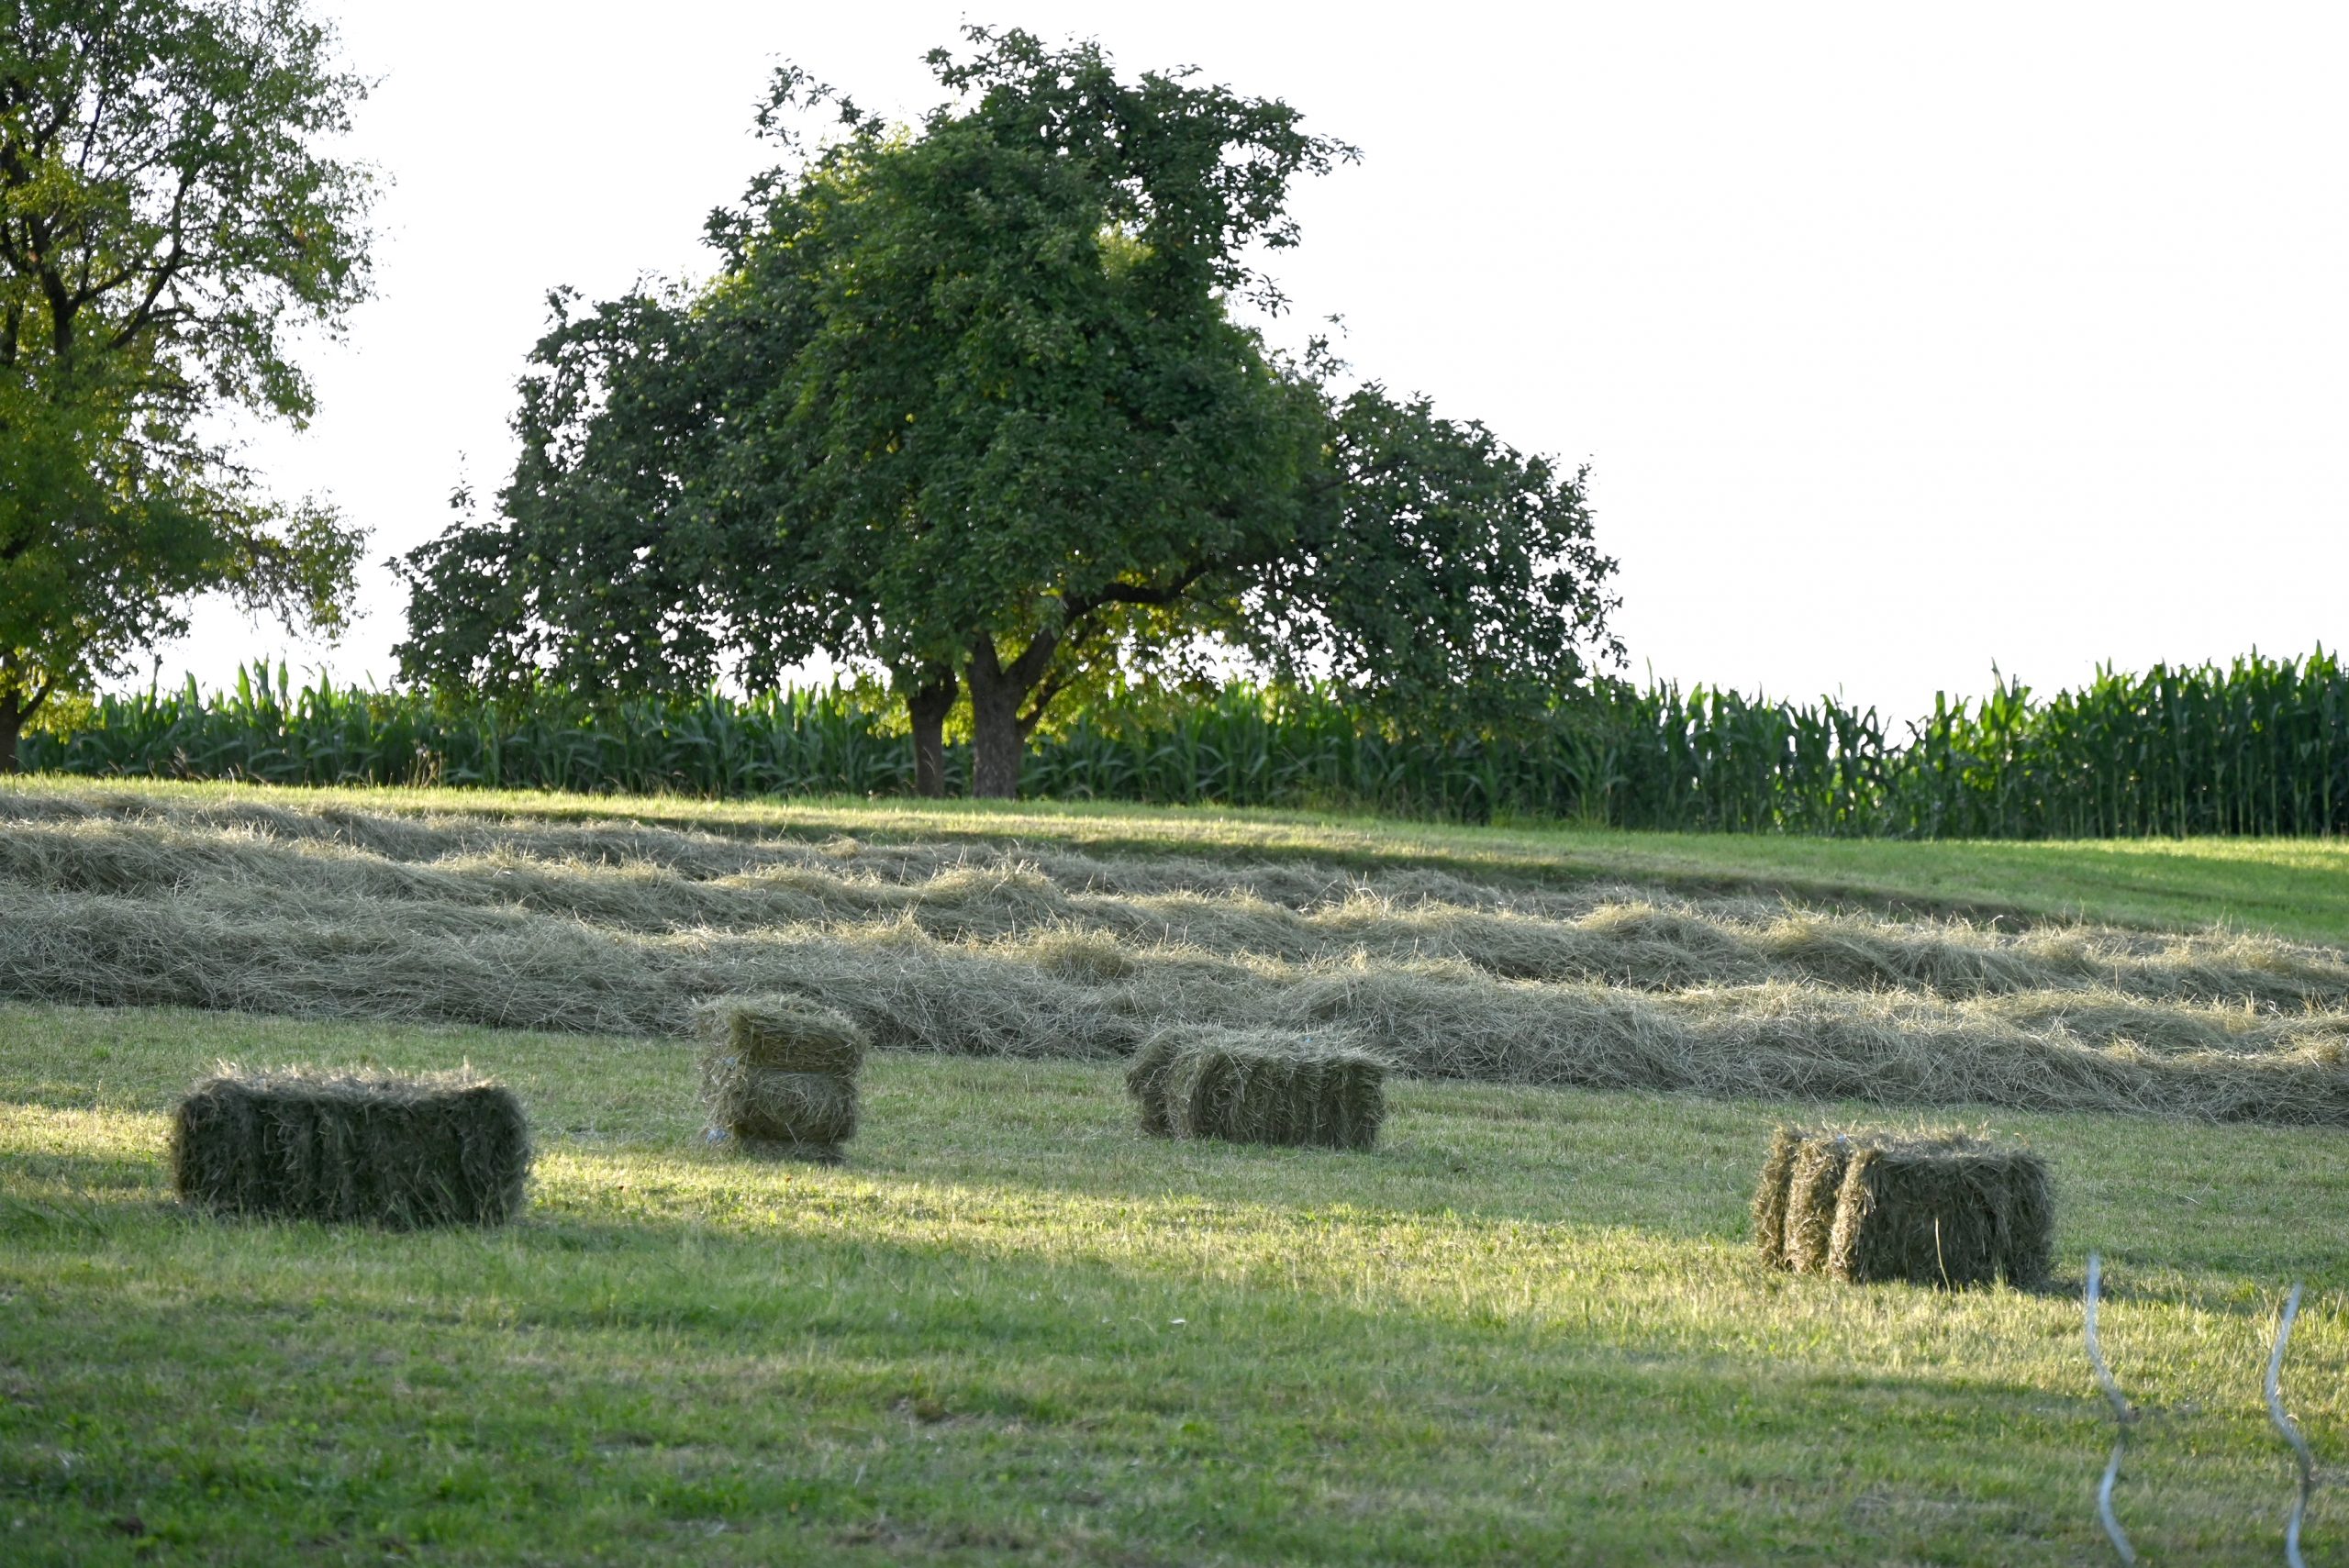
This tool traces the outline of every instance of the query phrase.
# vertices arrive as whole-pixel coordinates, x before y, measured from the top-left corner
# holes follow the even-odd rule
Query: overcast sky
[[[332,2],[351,65],[378,79],[351,149],[383,171],[378,297],[353,317],[348,343],[311,353],[324,407],[311,430],[252,448],[282,492],[323,491],[372,532],[374,561],[438,532],[460,476],[491,492],[510,470],[513,385],[555,284],[608,295],[641,273],[704,273],[701,221],[770,160],[749,123],[773,62],[793,58],[871,106],[910,120],[937,98],[920,55],[969,18],[1099,39],[1128,72],[1188,63],[1246,92],[1285,98],[1364,158],[1295,193],[1304,244],[1276,260],[1298,323],[1342,314],[1356,368],[1528,448],[1589,463],[1601,544],[1621,561],[1620,624],[1635,672],[1806,697],[1828,691],[1911,717],[1940,689],[1978,693],[1996,664],[2044,688],[2085,680],[2099,660],[2128,667],[2349,642],[2349,11],[2221,7],[1665,6],[1335,7],[1204,4],[1131,9],[1063,4],[829,6],[668,0],[660,5]],[[162,676],[224,680],[251,654],[386,680],[404,595],[377,567],[352,634],[323,650],[217,608],[160,660]]]

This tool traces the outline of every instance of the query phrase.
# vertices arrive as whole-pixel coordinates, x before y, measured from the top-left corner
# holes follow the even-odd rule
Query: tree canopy
[[[1285,673],[1330,676],[1366,699],[1492,718],[1571,682],[1604,633],[1609,562],[1593,548],[1579,480],[1373,384],[1341,392],[1326,353],[1284,357],[1234,315],[1235,301],[1283,307],[1258,259],[1297,239],[1286,208],[1292,182],[1354,156],[1345,145],[1306,133],[1297,110],[1172,72],[1123,81],[1095,45],[1052,49],[1027,34],[970,28],[967,53],[930,56],[948,99],[914,128],[887,128],[792,68],[780,72],[761,123],[781,132],[818,105],[837,111],[837,137],[770,172],[708,226],[721,265],[702,288],[649,287],[584,312],[565,295],[523,381],[521,461],[492,518],[468,517],[406,562],[415,590],[403,658],[409,674],[483,685],[546,676],[593,688],[698,684],[729,663],[757,679],[816,652],[882,665],[908,701],[926,785],[935,786],[939,726],[960,688],[970,692],[980,794],[1016,790],[1021,743],[1059,694],[1104,670],[1170,666],[1215,645]]]
[[[222,588],[249,605],[331,628],[348,587],[359,541],[325,506],[273,499],[219,433],[223,415],[239,412],[301,424],[314,410],[312,388],[289,350],[298,328],[334,329],[366,290],[367,172],[320,150],[346,123],[364,84],[334,65],[331,35],[295,0],[19,0],[0,22],[0,772],[14,766],[19,728],[53,693],[116,670],[138,649],[184,629],[190,595]]]

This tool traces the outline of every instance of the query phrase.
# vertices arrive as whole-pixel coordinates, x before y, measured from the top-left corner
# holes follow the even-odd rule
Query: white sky
[[[326,491],[371,530],[376,561],[438,532],[460,473],[490,493],[510,470],[512,388],[556,284],[607,296],[641,272],[705,272],[701,219],[771,159],[748,127],[772,61],[789,56],[875,109],[910,118],[936,99],[920,56],[970,17],[1101,40],[1127,72],[1180,64],[1304,109],[1312,128],[1359,144],[1364,161],[1297,191],[1305,243],[1276,261],[1299,323],[1342,313],[1355,366],[1527,448],[1590,462],[1601,544],[1622,562],[1620,625],[1635,671],[1808,697],[1830,690],[1909,717],[1942,689],[1978,693],[1996,662],[2043,688],[2085,680],[2100,659],[2126,666],[2349,643],[2349,13],[2337,8],[1802,6],[1335,8],[1211,3],[1129,10],[1066,4],[818,6],[698,0],[625,5],[339,0],[347,59],[383,82],[362,113],[354,151],[385,171],[377,299],[355,315],[348,345],[312,354],[324,407],[311,431],[254,447],[281,492]],[[160,670],[218,683],[251,654],[386,680],[405,599],[385,572],[371,568],[355,631],[325,651],[211,608]]]

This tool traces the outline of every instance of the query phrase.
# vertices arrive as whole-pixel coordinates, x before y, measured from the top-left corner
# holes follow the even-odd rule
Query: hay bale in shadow
[[[1374,1146],[1385,1112],[1384,1078],[1389,1065],[1381,1058],[1346,1044],[1284,1031],[1199,1027],[1163,1030],[1145,1042],[1129,1071],[1129,1085],[1141,1102],[1143,1128],[1177,1137],[1361,1150]]]
[[[855,1081],[829,1073],[782,1072],[743,1065],[732,1058],[714,1057],[704,1062],[704,1093],[718,1123],[744,1140],[814,1145],[837,1145],[855,1136],[859,1107]]]
[[[1790,1267],[1787,1251],[1787,1221],[1794,1167],[1803,1142],[1813,1135],[1802,1129],[1782,1126],[1775,1130],[1752,1203],[1754,1248],[1765,1265],[1783,1269]]]
[[[745,1152],[838,1162],[841,1144],[854,1137],[860,1106],[856,1078],[867,1043],[865,1033],[841,1014],[797,996],[723,997],[701,1009],[711,1040],[701,1060],[702,1095],[716,1126],[737,1140]]]
[[[2053,1257],[2053,1190],[2043,1161],[2028,1151],[2000,1149],[1962,1133],[1878,1139],[1853,1150],[1839,1195],[1828,1261],[1829,1273],[1854,1283],[1898,1280],[1952,1287],[1989,1284],[2000,1278],[2026,1287],[2044,1281]]]
[[[525,1113],[512,1091],[466,1072],[414,1078],[297,1069],[260,1072],[229,1068],[196,1085],[176,1106],[169,1148],[174,1189],[184,1200],[228,1213],[406,1228],[448,1224],[498,1225],[517,1214],[525,1203],[531,1152]]]

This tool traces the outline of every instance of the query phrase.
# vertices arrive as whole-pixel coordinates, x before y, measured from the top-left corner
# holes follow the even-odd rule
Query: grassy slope
[[[0,1551],[9,1562],[362,1561],[1028,1562],[2090,1562],[2101,1555],[2089,1498],[2109,1440],[2080,1351],[2073,1296],[1842,1287],[1763,1272],[1745,1253],[1743,1196],[1768,1127],[1789,1108],[1625,1095],[1408,1085],[1373,1157],[1151,1142],[1132,1130],[1113,1072],[1085,1065],[885,1056],[870,1069],[867,1129],[845,1169],[743,1164],[696,1143],[683,1046],[478,1031],[430,1032],[209,1015],[0,1007]],[[2168,1561],[2272,1562],[2288,1485],[2255,1390],[2280,1287],[2310,1282],[2287,1384],[2326,1464],[2349,1462],[2349,1164],[2338,1134],[2000,1114],[2054,1160],[2065,1202],[2061,1268],[2073,1290],[2089,1246],[2116,1261],[2108,1338],[2121,1379],[2150,1409],[2119,1503],[2142,1548]],[[494,1067],[526,1093],[543,1142],[535,1208],[504,1233],[404,1237],[189,1219],[163,1194],[162,1112],[188,1079],[221,1055]],[[2310,1549],[2331,1551],[2349,1529],[2349,1502],[2321,1494]]]
[[[113,785],[73,777],[11,780],[10,786],[83,793],[101,788],[195,798],[340,802],[375,810],[515,813],[575,819],[619,816],[707,830],[1028,841],[1108,851],[1317,858],[1364,865],[1428,865],[1498,877],[1600,875],[1700,887],[1753,887],[1994,915],[2063,916],[2165,929],[2223,924],[2311,941],[2349,944],[2349,840],[2250,840],[1927,842],[1644,833],[1549,826],[1481,828],[1331,814],[1147,807],[1113,804],[820,800],[772,803],[416,790],[273,791],[255,786],[133,781]]]
[[[0,1561],[518,1561],[888,1562],[2098,1561],[2089,1495],[2107,1444],[2069,1297],[1843,1288],[1764,1273],[1744,1253],[1743,1198],[1769,1125],[1803,1108],[1641,1095],[1409,1084],[1374,1157],[1158,1144],[1133,1133],[1112,1072],[1089,1066],[885,1057],[871,1071],[867,1129],[844,1170],[742,1165],[696,1144],[683,1048],[624,1040],[0,1006]],[[2122,1383],[2151,1410],[2120,1499],[2140,1545],[2168,1560],[2272,1561],[2289,1486],[2256,1389],[2276,1300],[2293,1277],[2311,1284],[2287,1383],[2327,1465],[2349,1462],[2349,1162],[2337,1134],[1998,1112],[2057,1166],[2067,1290],[2092,1246],[2116,1262],[2108,1337]],[[718,830],[993,839],[1091,848],[1429,864],[1506,878],[1595,873],[2168,926],[2222,919],[2307,939],[2349,941],[2349,852],[2336,843],[1896,844],[1460,828],[1293,814],[818,803],[731,804],[344,791],[368,807],[641,817]],[[502,1234],[404,1237],[190,1220],[163,1194],[161,1112],[219,1056],[440,1066],[468,1056],[524,1089],[544,1148],[531,1216]],[[2321,1493],[2309,1538],[2321,1553],[2349,1534],[2349,1502]],[[266,799],[270,791],[137,783],[138,792]]]

